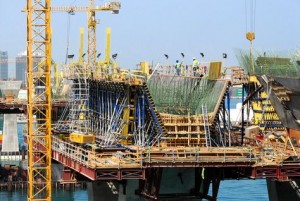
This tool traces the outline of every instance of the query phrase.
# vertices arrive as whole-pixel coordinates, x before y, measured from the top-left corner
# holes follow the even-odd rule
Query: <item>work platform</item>
[[[239,147],[213,147],[209,148],[205,147],[149,147],[144,149],[134,146],[129,146],[126,151],[108,152],[104,151],[101,153],[79,147],[59,139],[53,136],[53,154],[53,158],[59,162],[92,180],[112,180],[135,179],[145,179],[145,170],[149,168],[182,168],[186,167],[193,168],[198,167],[207,168],[211,167],[224,168],[237,168],[244,169],[240,177],[259,178],[273,177],[271,178],[296,177],[300,176],[299,161],[285,161],[290,155],[293,150],[286,151],[283,146],[278,146],[276,150],[259,150],[257,146]]]

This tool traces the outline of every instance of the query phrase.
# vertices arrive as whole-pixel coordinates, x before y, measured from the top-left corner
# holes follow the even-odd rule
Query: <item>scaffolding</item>
[[[115,146],[121,143],[125,145],[152,146],[158,142],[159,138],[163,135],[164,131],[162,127],[162,122],[159,115],[156,110],[146,85],[142,84],[136,85],[130,85],[131,82],[102,80],[90,80],[90,99],[89,103],[91,128],[96,137],[97,141],[101,146],[108,147]]]
[[[88,105],[89,95],[89,91],[88,74],[87,65],[83,64],[78,64],[74,63],[76,64],[70,64],[67,66],[68,78],[73,81],[72,84],[71,90],[70,105],[70,111],[68,116],[70,124],[69,131],[70,132],[74,132],[84,134],[88,134],[90,130],[89,121],[89,117],[88,119],[89,113]]]

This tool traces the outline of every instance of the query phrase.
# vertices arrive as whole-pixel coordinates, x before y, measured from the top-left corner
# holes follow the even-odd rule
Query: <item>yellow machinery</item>
[[[91,143],[95,143],[95,135],[91,134],[84,134],[84,135],[79,133],[73,132],[75,133],[71,133],[69,137],[69,140],[72,142],[80,144]]]
[[[27,133],[28,149],[28,200],[51,201],[51,151],[51,75],[50,71],[51,67],[51,32],[50,27],[51,17],[50,12],[51,0],[41,0],[39,1],[27,0],[27,6],[26,10],[27,14],[27,67],[28,105],[27,109],[28,125]],[[39,70],[37,64],[33,61],[36,56],[44,64]],[[34,125],[34,116],[36,117],[37,125]]]

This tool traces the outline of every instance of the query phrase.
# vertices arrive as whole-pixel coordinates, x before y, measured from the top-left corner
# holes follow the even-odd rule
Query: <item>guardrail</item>
[[[94,150],[89,150],[68,142],[62,140],[53,136],[52,145],[53,150],[70,158],[74,161],[78,163],[94,169],[125,168],[142,168],[147,163],[155,164],[162,163],[198,163],[202,162],[209,163],[243,163],[254,164],[259,160],[254,149],[242,147],[227,148],[215,147],[208,148],[202,147],[172,147],[158,148],[156,147],[140,148],[136,146],[131,146],[127,151],[103,152],[98,153]]]

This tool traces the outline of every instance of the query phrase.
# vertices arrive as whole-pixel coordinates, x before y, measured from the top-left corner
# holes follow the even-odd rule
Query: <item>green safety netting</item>
[[[222,94],[225,85],[225,81],[219,80],[208,80],[205,78],[202,79],[198,78],[191,78],[175,76],[171,76],[155,75],[148,80],[147,84],[151,95],[158,112],[162,113],[166,113],[178,115],[188,115],[186,114],[195,115],[202,114],[202,105],[206,106],[208,113],[213,112],[218,101]]]
[[[245,69],[247,73],[254,75],[263,75],[263,74],[274,77],[276,76],[287,77],[299,77],[300,75],[300,71],[298,63],[296,59],[293,55],[289,56],[285,56],[278,54],[280,53],[269,52],[265,52],[261,53],[254,50],[251,57],[249,51],[237,50],[236,53],[237,58],[241,67]]]

